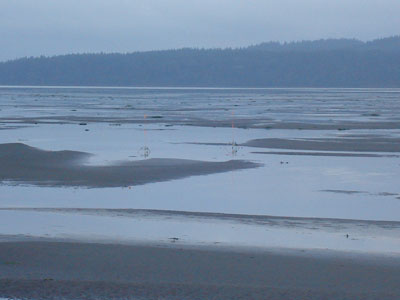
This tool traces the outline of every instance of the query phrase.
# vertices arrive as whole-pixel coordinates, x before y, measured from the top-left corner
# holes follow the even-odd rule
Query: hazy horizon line
[[[386,90],[391,91],[400,92],[400,88],[379,88],[345,87],[206,87],[164,86],[87,86],[53,85],[55,86],[49,85],[0,85],[0,89],[11,89],[15,88],[26,89],[108,89],[112,89],[153,90]]]

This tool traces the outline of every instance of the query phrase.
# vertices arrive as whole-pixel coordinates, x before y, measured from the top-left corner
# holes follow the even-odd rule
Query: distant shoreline
[[[175,86],[171,87],[167,86],[86,86],[54,85],[55,86],[49,85],[0,85],[0,89],[11,89],[15,88],[28,89],[121,89],[144,90],[333,90],[331,91],[338,90],[384,90],[391,91],[400,92],[400,87],[396,88],[392,88],[378,87],[375,88],[371,87],[328,87],[195,87]]]
[[[303,42],[278,45],[274,43],[268,43],[237,49],[196,49],[190,48],[171,50],[124,53],[94,53],[31,57],[25,57],[0,63],[0,85],[91,86],[136,87],[170,87],[224,88],[302,88],[306,87],[315,88],[400,88],[400,76],[398,68],[400,64],[400,37],[392,37],[354,45],[354,41],[332,40]]]

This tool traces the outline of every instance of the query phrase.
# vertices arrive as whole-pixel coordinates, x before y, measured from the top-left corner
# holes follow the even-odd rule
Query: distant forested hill
[[[186,49],[129,53],[130,54],[75,54],[50,57],[24,58],[0,63],[0,85],[75,85],[98,86],[151,86],[234,87],[400,87],[400,36],[366,42],[348,39],[334,39],[296,42],[283,44],[271,42],[238,49]]]

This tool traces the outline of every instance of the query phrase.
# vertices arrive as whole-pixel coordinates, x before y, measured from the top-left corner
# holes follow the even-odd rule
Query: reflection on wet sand
[[[399,229],[393,221],[399,221],[400,191],[397,187],[400,134],[400,90],[356,89],[200,89],[170,89],[42,88],[0,88],[0,181],[0,207],[58,207],[58,210],[17,211],[21,217],[25,214],[76,214],[83,227],[96,229],[96,217],[106,218],[117,215],[122,218],[112,218],[110,225],[125,221],[134,222],[156,211],[152,218],[158,219],[148,227],[159,226],[164,218],[179,219],[181,224],[201,220],[213,227],[213,223],[230,221],[221,227],[220,235],[230,226],[244,225],[256,230],[284,230],[283,236],[301,237],[285,230],[305,231],[317,242],[328,231],[332,239],[322,241],[333,248],[336,232],[341,243],[345,235],[353,244],[354,228],[372,228],[383,232],[398,233]],[[165,238],[177,237],[175,244],[188,240],[172,231],[165,234]],[[362,242],[356,248],[344,243],[342,249],[362,250]],[[271,238],[281,245],[282,236],[271,234]],[[5,223],[3,234],[10,233],[13,228]],[[232,231],[232,241],[242,233]],[[2,210],[5,217],[17,212]],[[121,231],[121,239],[133,233]],[[249,243],[257,244],[264,236]],[[140,238],[140,230],[134,236]]]

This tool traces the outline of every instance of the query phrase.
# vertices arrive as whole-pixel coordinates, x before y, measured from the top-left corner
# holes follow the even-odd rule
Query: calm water
[[[387,122],[395,123],[400,121],[400,90],[379,90],[267,89],[263,90],[117,89],[66,89],[0,88],[0,130],[0,143],[18,142],[48,150],[74,150],[95,153],[90,164],[108,164],[116,161],[144,159],[143,147],[149,147],[151,158],[181,158],[211,161],[222,161],[232,159],[244,159],[264,163],[261,168],[184,179],[125,188],[86,189],[82,188],[50,188],[16,185],[7,182],[0,186],[0,207],[118,208],[151,209],[281,216],[400,221],[400,161],[398,157],[333,157],[266,155],[251,153],[265,149],[238,146],[233,154],[231,146],[200,145],[196,143],[240,143],[259,138],[331,138],[349,135],[362,136],[400,137],[400,128],[381,129],[327,130],[269,129],[270,124],[297,122],[308,124],[338,124],[349,121],[362,123]],[[29,221],[26,226],[14,231],[4,222],[0,234],[29,234],[28,229],[35,233]],[[54,229],[46,231],[37,230],[41,236],[57,236],[57,217],[50,226],[40,217],[43,227]],[[79,216],[80,222],[89,228],[96,228],[93,217]],[[66,220],[61,233],[72,235],[78,229],[68,228]],[[125,223],[119,226],[121,237],[128,236]],[[2,211],[3,216],[11,220],[18,213]],[[23,212],[34,220],[41,213]],[[162,236],[173,235],[175,228]],[[145,228],[157,228],[157,222]],[[86,126],[78,125],[84,121]],[[221,228],[221,236],[225,236]]]

